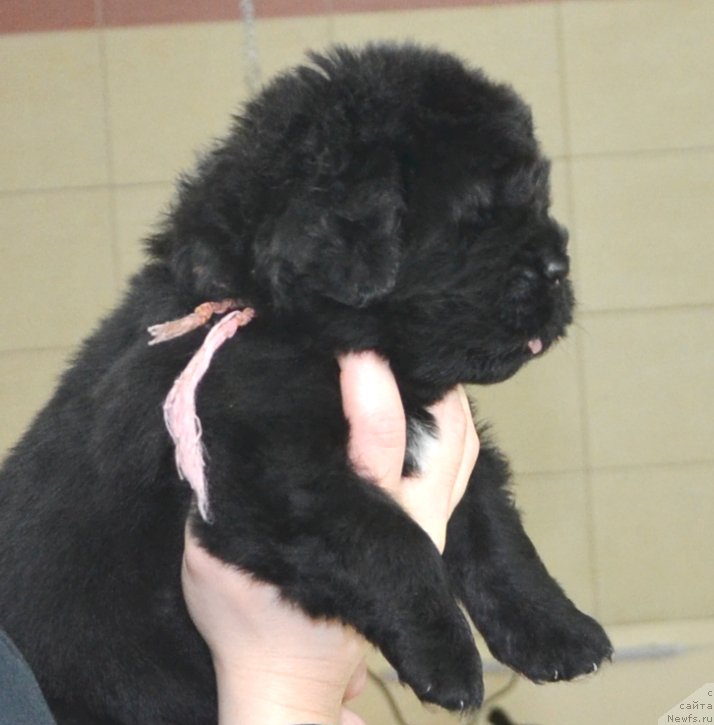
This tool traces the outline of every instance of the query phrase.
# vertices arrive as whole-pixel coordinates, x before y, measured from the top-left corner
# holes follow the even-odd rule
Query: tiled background
[[[517,494],[528,528],[550,567],[580,605],[610,623],[623,642],[678,635],[709,644],[681,670],[678,663],[619,665],[584,685],[542,688],[521,684],[511,699],[520,718],[545,724],[648,723],[714,673],[714,345],[714,0],[572,0],[527,2],[449,3],[368,0],[258,1],[257,39],[264,78],[299,59],[305,49],[377,38],[408,38],[441,45],[484,67],[492,76],[512,82],[531,102],[546,150],[554,157],[555,210],[570,226],[581,312],[570,340],[505,384],[476,393],[518,475]],[[246,96],[244,38],[234,0],[205,2],[3,0],[0,4],[0,313],[0,451],[11,445],[48,394],[65,358],[118,296],[128,275],[141,263],[140,241],[167,203],[176,174],[193,163],[196,152],[225,130],[229,115]],[[445,715],[420,710],[404,695],[413,723],[451,722]],[[360,705],[374,723],[390,721],[374,692]]]

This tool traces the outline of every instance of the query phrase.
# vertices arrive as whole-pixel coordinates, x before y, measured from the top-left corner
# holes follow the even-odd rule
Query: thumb
[[[388,363],[373,352],[350,353],[338,359],[341,371],[340,379],[344,413],[350,425],[349,455],[355,469],[392,494],[397,490],[400,482],[406,447],[406,419],[398,388]]]

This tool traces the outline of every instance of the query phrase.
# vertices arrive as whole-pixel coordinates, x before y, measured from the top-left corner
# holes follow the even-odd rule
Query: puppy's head
[[[195,179],[185,183],[169,229],[154,242],[154,253],[169,258],[179,279],[198,299],[232,295],[250,299],[266,317],[272,316],[337,348],[380,348],[404,378],[443,389],[458,382],[493,382],[506,378],[562,335],[571,318],[573,299],[568,275],[567,234],[549,215],[549,167],[534,138],[530,111],[510,88],[492,83],[451,56],[411,46],[370,46],[360,51],[336,50],[276,80],[247,107],[230,137],[207,158]]]

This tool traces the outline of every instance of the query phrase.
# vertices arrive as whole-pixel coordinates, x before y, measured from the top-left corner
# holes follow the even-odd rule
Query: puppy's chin
[[[487,385],[501,382],[515,375],[534,355],[519,351],[507,355],[495,356],[482,360],[480,360],[469,377],[468,383],[473,384]]]
[[[513,376],[526,364],[530,361],[541,356],[561,338],[563,333],[559,333],[552,338],[534,337],[517,347],[501,352],[496,352],[486,356],[480,356],[473,361],[469,383],[485,385],[502,382]]]
[[[518,334],[512,344],[508,344],[502,349],[492,350],[473,359],[473,378],[470,382],[477,384],[489,384],[501,382],[511,377],[528,362],[543,355],[564,336],[573,318],[574,299],[571,284],[567,281],[560,285],[557,291],[552,291],[546,303],[534,306],[535,310],[548,310],[547,320],[544,324],[541,318],[536,320],[528,327],[539,332]],[[520,315],[514,314],[513,319],[517,320]]]

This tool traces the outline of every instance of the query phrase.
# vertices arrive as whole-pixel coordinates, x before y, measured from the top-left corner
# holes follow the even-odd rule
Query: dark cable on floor
[[[517,673],[512,672],[506,684],[484,700],[482,706],[478,712],[464,723],[464,725],[479,725],[494,703],[506,696],[517,684],[519,677]]]
[[[380,691],[385,699],[396,725],[410,725],[403,716],[400,708],[394,696],[386,682],[370,668],[367,669],[368,677]]]

